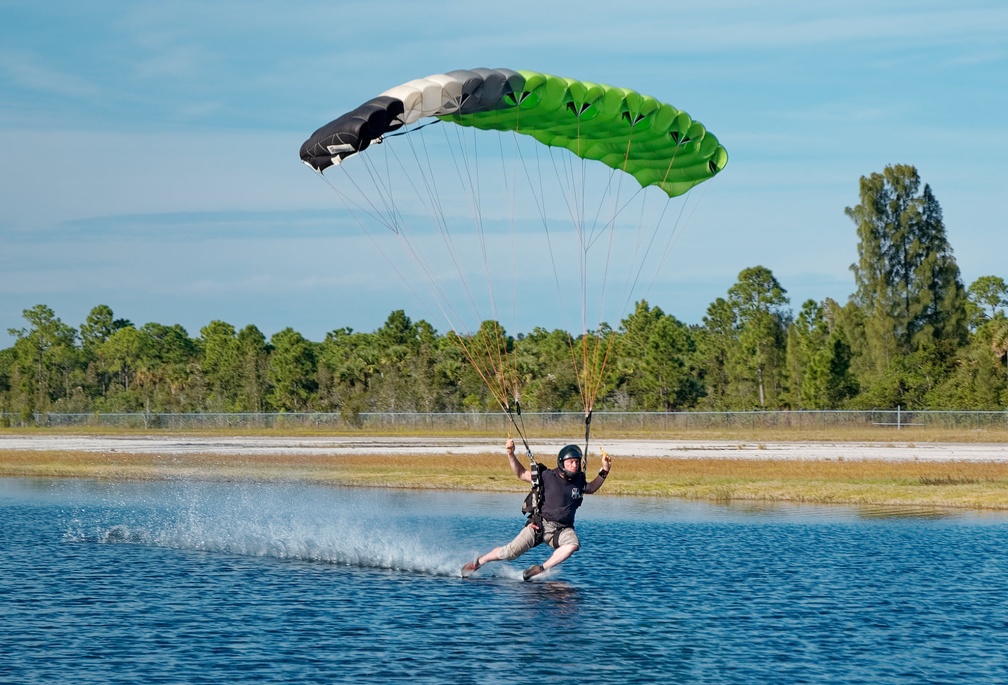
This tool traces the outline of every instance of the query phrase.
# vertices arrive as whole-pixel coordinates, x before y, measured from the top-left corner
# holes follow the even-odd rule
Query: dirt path
[[[0,450],[93,452],[170,455],[198,454],[219,455],[339,455],[343,454],[392,455],[458,455],[502,452],[502,440],[481,438],[338,437],[178,436],[0,435]],[[611,440],[600,445],[616,458],[653,457],[701,459],[808,460],[932,461],[1008,462],[1008,445],[983,443],[757,442],[677,440]],[[533,446],[539,457],[557,452],[562,443],[544,442]],[[594,444],[590,455],[596,458],[599,445]]]

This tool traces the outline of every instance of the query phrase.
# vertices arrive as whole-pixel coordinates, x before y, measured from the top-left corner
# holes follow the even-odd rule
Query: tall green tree
[[[622,379],[622,385],[633,400],[633,408],[643,410],[674,411],[687,409],[695,405],[703,389],[692,365],[696,349],[692,334],[686,325],[643,300],[636,304],[635,311],[621,322],[621,341],[618,349],[620,357],[618,364]]]
[[[125,327],[133,325],[129,320],[115,317],[112,309],[107,305],[102,304],[92,308],[85,321],[80,327],[81,348],[87,353],[90,348],[101,345],[116,331]]]
[[[242,364],[235,329],[231,324],[218,320],[214,320],[200,330],[202,357],[201,369],[205,377],[207,386],[207,408],[211,411],[221,412],[232,410],[237,402],[238,388],[241,381],[241,370]]]
[[[970,324],[975,328],[996,317],[999,312],[1003,315],[1005,307],[1008,307],[1008,285],[1002,277],[990,275],[980,277],[968,287],[967,293],[970,317]]]
[[[270,343],[272,350],[270,357],[268,376],[271,386],[270,394],[268,400],[273,409],[280,411],[304,411],[308,409],[312,396],[316,389],[317,357],[315,346],[292,328],[288,327],[272,336]]]
[[[12,348],[0,349],[0,412],[12,412],[14,409],[11,404],[11,392],[16,360],[15,350]],[[0,425],[6,425],[3,421]]]
[[[69,397],[72,387],[83,380],[83,374],[79,372],[79,356],[76,344],[77,331],[63,323],[51,308],[41,304],[23,311],[23,317],[29,323],[26,328],[7,330],[15,339],[15,371],[14,375],[15,393],[19,398],[19,411],[26,414],[37,411],[47,411],[61,398]]]
[[[412,389],[416,410],[426,412],[440,411],[447,408],[446,395],[450,387],[449,379],[441,372],[441,365],[444,361],[443,348],[436,331],[431,324],[423,319],[414,324],[416,342],[413,353],[409,359],[407,372],[412,381]]]
[[[962,351],[951,372],[935,387],[929,390],[923,402],[929,409],[962,410],[983,410],[992,411],[1008,409],[1008,320],[999,311],[994,317],[981,325],[972,337],[969,346]]]
[[[107,409],[125,411],[136,411],[142,407],[137,386],[137,374],[143,365],[143,355],[144,343],[143,336],[134,326],[127,326],[112,333],[96,350],[97,356],[101,361],[100,373],[110,379],[110,391],[104,395],[111,404]]]
[[[205,381],[199,362],[202,355],[199,342],[190,338],[184,328],[180,324],[166,325],[150,321],[141,327],[141,360],[136,375],[137,384],[146,411],[190,412],[200,410],[205,407]]]
[[[418,352],[420,345],[417,328],[403,310],[395,310],[387,318],[383,326],[374,333],[377,354],[377,376],[372,386],[374,395],[379,407],[386,411],[414,411],[419,404],[415,379],[412,374],[411,361]]]
[[[263,412],[266,408],[266,399],[268,392],[269,347],[263,334],[256,326],[248,324],[237,335],[238,375],[236,387],[235,410],[243,412]]]
[[[101,399],[106,398],[111,380],[107,372],[108,360],[101,357],[101,349],[114,333],[126,327],[133,326],[127,319],[116,319],[112,309],[106,305],[98,305],[91,309],[85,321],[80,327],[81,355],[89,385],[95,389]]]
[[[551,331],[537,326],[533,331],[516,342],[518,374],[517,384],[521,392],[521,401],[525,408],[534,411],[582,411],[583,407],[572,346],[577,344],[566,330],[555,329]]]
[[[947,240],[940,206],[928,185],[921,188],[921,180],[914,166],[896,165],[860,179],[860,205],[846,208],[845,213],[857,225],[858,261],[851,266],[857,288],[852,300],[865,312],[865,351],[874,377],[881,378],[894,362],[924,347],[934,348],[940,356],[948,358],[966,341],[965,292],[951,248]]]
[[[844,336],[841,328],[835,324],[840,305],[829,299],[820,304],[810,299],[803,303],[801,310],[788,329],[787,350],[788,383],[791,406],[802,409],[837,409],[857,391],[857,383],[851,371],[851,349]]]
[[[768,268],[759,266],[744,269],[739,275],[738,280],[728,291],[728,301],[738,323],[738,345],[730,368],[739,380],[746,380],[752,383],[756,391],[759,407],[775,406],[782,390],[787,327],[790,322],[790,313],[786,308],[789,301],[783,288]]]
[[[730,360],[736,356],[739,343],[736,312],[725,298],[719,297],[708,307],[702,326],[695,331],[696,349],[696,361],[704,391],[699,405],[706,410],[721,411],[735,408],[735,398],[732,389],[732,378],[729,370]]]

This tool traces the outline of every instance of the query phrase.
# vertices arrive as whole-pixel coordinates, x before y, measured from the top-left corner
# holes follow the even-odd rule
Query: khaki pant
[[[579,539],[573,527],[546,520],[543,520],[543,541],[553,548],[571,544],[579,546]],[[500,559],[508,561],[517,558],[536,546],[535,538],[537,533],[531,525],[526,525],[512,541],[501,548]]]

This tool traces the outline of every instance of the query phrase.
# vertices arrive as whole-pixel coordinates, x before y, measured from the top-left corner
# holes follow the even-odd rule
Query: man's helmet
[[[558,455],[557,461],[558,469],[565,475],[569,477],[576,475],[581,470],[582,454],[580,447],[574,444],[569,444],[561,449]],[[577,469],[573,472],[567,471],[564,467],[564,461],[567,459],[576,459],[578,463]]]

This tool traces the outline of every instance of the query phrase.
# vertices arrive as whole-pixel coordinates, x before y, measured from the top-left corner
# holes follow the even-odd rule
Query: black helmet
[[[580,447],[574,444],[569,444],[562,448],[558,454],[557,461],[558,468],[565,476],[574,476],[581,469],[582,453]],[[578,460],[578,470],[574,472],[565,471],[563,462],[567,459],[573,459]]]

